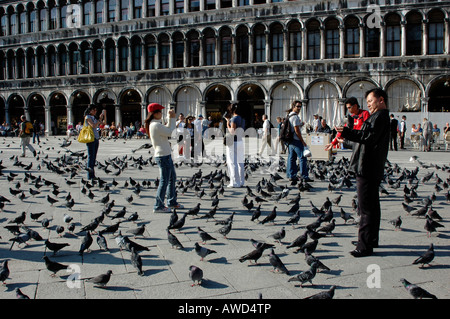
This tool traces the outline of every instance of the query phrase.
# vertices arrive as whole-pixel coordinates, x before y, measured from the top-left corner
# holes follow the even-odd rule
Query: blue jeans
[[[93,142],[85,144],[87,145],[88,154],[87,163],[87,168],[89,168],[87,178],[90,179],[95,178],[95,174],[94,169],[96,161],[97,154],[99,146],[99,140],[95,139]]]
[[[172,159],[171,154],[166,156],[156,157],[155,160],[159,167],[160,171],[160,180],[156,196],[156,201],[154,205],[154,210],[165,208],[164,201],[167,191],[167,200],[168,206],[173,206],[177,205],[176,184],[176,174],[174,165]]]
[[[288,155],[287,166],[286,170],[288,178],[292,178],[297,177],[298,169],[297,158],[300,158],[300,172],[302,178],[308,178],[308,174],[307,161],[306,157],[303,156],[304,147],[301,141],[293,139],[288,146]]]

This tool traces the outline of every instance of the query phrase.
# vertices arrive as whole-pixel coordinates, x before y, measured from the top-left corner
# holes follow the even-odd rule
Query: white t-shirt
[[[149,127],[151,140],[156,153],[153,155],[156,157],[171,155],[171,146],[168,138],[170,138],[175,127],[175,118],[169,118],[168,124],[164,125],[160,121],[154,120],[151,122]]]
[[[295,132],[295,126],[299,126],[301,131],[303,123],[301,122],[299,117],[297,113],[293,112],[292,111],[289,115],[290,118],[289,118],[291,125],[291,130],[294,132],[293,137],[296,140],[300,140],[300,139]],[[292,115],[294,116],[291,116]]]

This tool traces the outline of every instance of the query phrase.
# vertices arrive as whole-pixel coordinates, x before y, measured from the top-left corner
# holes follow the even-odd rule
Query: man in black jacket
[[[390,117],[390,148],[391,152],[393,150],[397,151],[398,147],[397,146],[398,124],[398,120],[396,119],[395,118],[393,114],[391,114]]]
[[[384,168],[389,148],[390,136],[390,126],[389,111],[387,108],[387,95],[382,89],[376,88],[366,92],[366,101],[371,115],[364,123],[360,130],[353,130],[347,127],[336,127],[337,132],[342,132],[343,138],[356,142],[353,148],[352,156],[350,162],[349,170],[356,175],[357,187],[358,208],[361,217],[358,235],[358,241],[356,245],[356,249],[350,252],[355,257],[361,257],[373,255],[373,249],[378,247],[379,232],[381,213],[379,197],[379,188],[384,172]]]

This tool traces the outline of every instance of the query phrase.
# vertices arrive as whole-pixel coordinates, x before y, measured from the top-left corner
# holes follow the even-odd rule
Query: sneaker
[[[163,208],[154,209],[153,212],[154,213],[170,213],[171,211],[171,209],[167,207],[163,207]]]
[[[183,209],[184,207],[184,206],[180,204],[175,204],[177,205],[170,205],[169,208],[174,209]]]

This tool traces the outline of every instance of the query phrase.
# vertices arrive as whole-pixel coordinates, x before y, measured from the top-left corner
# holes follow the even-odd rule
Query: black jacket
[[[360,130],[354,130],[344,127],[342,134],[343,138],[356,142],[353,147],[353,152],[350,162],[349,171],[366,178],[372,178],[381,181],[383,177],[385,164],[387,157],[389,147],[390,131],[389,109],[383,109],[372,114],[364,123]]]

